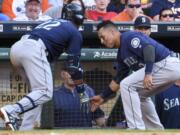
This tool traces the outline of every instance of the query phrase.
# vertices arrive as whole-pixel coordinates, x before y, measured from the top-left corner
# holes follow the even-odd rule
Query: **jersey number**
[[[50,20],[37,26],[35,29],[38,29],[42,28],[47,30],[51,30],[52,28],[57,27],[61,24],[59,21],[53,20],[54,21]]]

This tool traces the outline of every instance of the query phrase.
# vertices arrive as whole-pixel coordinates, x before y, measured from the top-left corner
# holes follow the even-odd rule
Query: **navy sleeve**
[[[82,37],[80,33],[79,32],[75,32],[73,33],[72,34],[72,35],[70,39],[68,48],[66,52],[67,52],[67,54],[80,56],[81,54],[82,41],[83,43],[82,38]]]

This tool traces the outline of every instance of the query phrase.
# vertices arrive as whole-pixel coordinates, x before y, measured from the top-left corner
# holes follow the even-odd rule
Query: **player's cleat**
[[[0,111],[0,117],[4,119],[5,121],[6,127],[11,129],[13,131],[18,130],[18,123],[17,125],[18,118],[15,117],[8,113],[5,109],[1,108]]]

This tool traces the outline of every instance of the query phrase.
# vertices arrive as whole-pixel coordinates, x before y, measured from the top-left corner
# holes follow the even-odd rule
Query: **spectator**
[[[40,0],[27,0],[25,4],[25,13],[14,18],[13,20],[18,21],[45,21],[53,18],[49,17],[51,16],[43,15],[39,14],[41,13]]]
[[[2,3],[2,13],[6,14],[8,17],[12,19],[16,17],[16,16],[20,16],[20,15],[24,14],[25,10],[25,6],[26,0],[3,0]],[[41,9],[43,13],[49,6],[48,1],[49,0],[41,0]]]
[[[180,9],[179,11],[180,7],[180,1],[178,0],[154,0],[154,1],[151,8],[150,15],[153,19],[153,20],[158,21],[159,21],[159,17],[160,11],[164,8],[171,8],[173,12],[175,18],[175,22],[176,21],[180,20]]]
[[[141,15],[142,17],[143,13],[143,12],[141,8],[141,4],[140,0],[125,0],[125,9],[116,16],[111,19],[113,21],[118,21],[116,22],[125,21],[134,21],[136,17]]]
[[[180,124],[179,120],[180,112],[180,80],[177,80],[175,84],[170,87],[165,91],[155,96],[155,101],[157,112],[159,116],[161,122],[164,126],[165,128],[170,129],[180,129]]]
[[[97,124],[97,125],[102,126],[106,125],[105,124],[104,112],[99,108],[94,112],[90,112],[89,107],[90,107],[88,102],[84,103],[80,103],[80,99],[79,94],[78,94],[73,81],[72,81],[71,77],[64,67],[63,71],[62,69],[61,72],[61,78],[63,82],[63,84],[58,88],[54,91],[53,96],[54,110],[55,108],[54,115],[55,127],[92,127],[92,120],[95,120]],[[87,85],[85,85],[85,93],[88,99],[89,98],[93,96],[94,96],[94,92],[92,88],[91,88]]]
[[[125,6],[125,0],[110,0],[112,1],[108,4],[107,11],[108,12],[114,12],[119,13],[124,10]]]
[[[107,12],[107,7],[110,1],[111,0],[95,0],[96,5],[96,9],[94,10],[87,10],[86,12],[86,16],[88,20],[98,21],[99,20],[109,20],[113,17],[117,15],[115,12]]]
[[[175,20],[173,12],[170,8],[165,8],[167,9],[162,9],[159,14],[159,20],[165,22],[171,22]]]
[[[59,6],[49,8],[44,14],[45,15],[47,15],[55,19],[60,18],[61,18],[62,14],[63,6],[61,5],[57,5]],[[74,3],[79,3],[77,4],[82,3],[83,3],[83,4],[80,5],[85,5],[84,4],[83,1],[81,0],[68,0],[63,2],[65,3],[63,4]],[[84,10],[86,8],[83,6]]]

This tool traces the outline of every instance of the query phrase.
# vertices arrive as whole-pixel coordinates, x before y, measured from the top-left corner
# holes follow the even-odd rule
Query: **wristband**
[[[110,87],[109,86],[104,90],[103,91],[100,95],[104,100],[108,99],[110,97],[117,92],[112,91]]]

